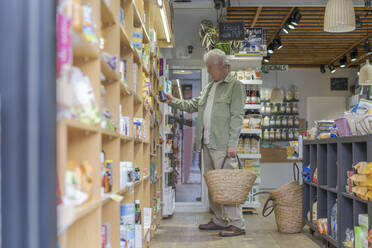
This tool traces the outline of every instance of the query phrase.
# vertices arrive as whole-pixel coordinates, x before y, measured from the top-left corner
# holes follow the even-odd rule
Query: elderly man
[[[221,168],[223,161],[226,156],[231,158],[236,156],[237,146],[244,114],[244,106],[246,98],[244,85],[229,74],[230,69],[227,57],[221,50],[214,49],[204,55],[204,59],[208,72],[213,80],[202,91],[199,97],[188,100],[180,100],[165,94],[166,98],[164,101],[173,107],[190,113],[194,112],[198,112],[198,121],[196,135],[195,147],[197,151],[203,150],[204,168],[204,172]],[[235,236],[245,234],[245,223],[243,218],[242,209],[240,205],[227,206],[214,203],[210,201],[210,206],[215,215],[208,224],[203,224],[199,226],[199,230],[221,230],[220,236],[224,237]],[[232,168],[230,159],[227,159],[224,168]]]

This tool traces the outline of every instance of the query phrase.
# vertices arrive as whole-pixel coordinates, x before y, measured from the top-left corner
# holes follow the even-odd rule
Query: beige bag
[[[223,169],[227,157],[225,157],[221,168],[222,169],[212,170],[204,174],[204,177],[206,181],[211,198],[214,203],[225,205],[237,205],[244,204],[246,201],[249,193],[257,177],[255,174],[248,170],[243,170],[238,156],[236,156],[239,165],[239,169]]]

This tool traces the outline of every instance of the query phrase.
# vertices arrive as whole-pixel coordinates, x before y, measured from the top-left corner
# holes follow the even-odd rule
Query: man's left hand
[[[227,157],[236,157],[236,148],[232,147],[228,147],[227,150]]]

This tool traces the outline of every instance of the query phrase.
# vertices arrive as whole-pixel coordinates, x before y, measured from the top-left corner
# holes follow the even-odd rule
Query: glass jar
[[[265,116],[263,120],[263,126],[266,127],[270,126],[270,120],[269,116]]]
[[[279,116],[278,115],[275,122],[275,126],[278,127],[282,126],[281,125],[281,121],[283,119]]]
[[[293,93],[291,89],[288,89],[286,92],[285,98],[290,101],[293,100]]]
[[[283,127],[286,127],[288,125],[287,116],[283,116],[282,119],[281,123]]]
[[[289,116],[287,122],[289,123],[287,123],[289,127],[293,127],[294,125],[294,120],[293,116]]]
[[[281,135],[281,139],[283,140],[287,140],[287,130],[286,129],[282,129]]]
[[[287,104],[286,107],[286,111],[285,112],[286,114],[290,114],[292,110],[291,104]]]
[[[280,107],[280,113],[285,113],[286,111],[286,106],[283,102]]]
[[[289,140],[293,140],[294,138],[293,130],[291,129],[289,129],[288,134],[288,138]]]
[[[275,139],[275,132],[273,128],[271,130],[270,128],[269,136],[271,141],[274,141]]]
[[[270,114],[271,112],[271,107],[269,103],[268,102],[265,106],[265,112],[266,114]]]
[[[298,113],[298,105],[296,102],[294,105],[293,103],[292,112],[294,113]]]
[[[293,92],[294,90],[293,97],[295,100],[299,100],[300,98],[300,94],[299,89],[295,86],[294,85],[294,89]]]
[[[277,140],[281,140],[281,134],[280,129],[276,129],[275,134],[275,139]]]
[[[279,113],[279,108],[277,104],[273,104],[273,109],[272,113],[277,114],[275,113]]]
[[[245,136],[244,141],[244,153],[246,154],[250,154],[251,152],[251,141],[249,137],[250,136]]]
[[[270,139],[269,132],[268,128],[267,130],[266,128],[265,131],[263,133],[263,139],[267,141]]]
[[[299,121],[299,117],[295,117],[294,124],[294,126],[298,127],[300,123]]]
[[[270,99],[270,97],[271,93],[269,89],[265,89],[265,96],[264,97],[265,101],[269,101]]]
[[[266,112],[266,106],[265,108],[266,104],[263,104],[261,107],[261,108],[260,112],[264,114],[265,112],[266,114],[265,110]]]
[[[270,119],[269,125],[271,126],[275,126],[276,121],[274,116],[273,115]]]
[[[256,136],[254,135],[252,135],[250,141],[251,139],[251,144],[250,149],[251,147],[251,153],[253,154],[257,154],[258,152],[258,140]]]

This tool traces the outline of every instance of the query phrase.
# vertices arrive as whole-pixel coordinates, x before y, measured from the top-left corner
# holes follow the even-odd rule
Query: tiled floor
[[[276,228],[275,219],[273,215],[267,218],[265,218],[260,215],[245,215],[247,227],[247,235],[230,238],[220,238],[217,231],[198,231],[198,224],[208,222],[212,215],[205,213],[194,214],[196,213],[178,213],[168,219],[163,219],[159,228],[156,233],[154,238],[151,243],[151,248],[198,248],[221,248],[225,247],[232,248],[277,248],[281,247],[286,248],[314,248],[319,246],[310,239],[308,233],[307,228],[304,229],[303,233],[291,235],[287,235],[279,234]]]

